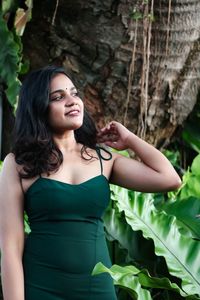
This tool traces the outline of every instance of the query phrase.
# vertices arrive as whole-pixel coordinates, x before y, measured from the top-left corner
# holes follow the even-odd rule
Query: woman
[[[98,300],[117,300],[111,277],[106,273],[95,276],[90,275],[96,263],[100,261],[110,268],[111,263],[106,245],[103,227],[102,216],[109,201],[109,182],[130,189],[146,192],[155,192],[172,190],[178,188],[182,182],[168,160],[155,148],[139,138],[118,122],[111,122],[97,133],[93,122],[86,111],[74,85],[62,68],[51,66],[30,73],[22,85],[16,117],[15,131],[15,141],[12,151],[5,158],[0,180],[0,237],[2,281],[4,300],[72,300],[85,299]],[[97,143],[103,143],[118,150],[131,149],[139,157],[140,161],[124,157],[116,153],[110,154],[108,150],[98,147]],[[29,217],[31,231],[25,242],[23,216],[24,208]]]

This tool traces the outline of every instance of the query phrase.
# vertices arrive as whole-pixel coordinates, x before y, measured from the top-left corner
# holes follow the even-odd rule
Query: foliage
[[[27,21],[29,21],[31,16],[32,0],[26,1],[27,9],[26,13],[22,8],[18,8],[17,1],[7,1],[3,0],[0,12],[0,47],[1,51],[0,56],[0,77],[4,84],[6,84],[7,88],[5,92],[8,99],[11,105],[13,106],[16,104],[18,92],[19,92],[20,82],[18,78],[18,75],[27,71],[28,67],[28,63],[23,63],[22,56],[22,44],[20,36],[23,32]],[[8,27],[8,22],[10,25],[13,12],[15,15],[15,21],[13,25]]]
[[[200,198],[200,167],[199,169],[200,163],[200,153],[194,160],[191,167],[191,170],[189,169],[183,178],[184,185],[184,189],[182,189],[180,195],[181,199],[191,196],[193,196],[199,198]]]
[[[121,267],[117,265],[113,265],[110,269],[106,267],[101,263],[98,263],[93,270],[92,275],[97,275],[103,272],[106,272],[110,274],[114,280],[114,283],[126,289],[127,289],[128,293],[134,298],[132,299],[145,300],[143,299],[151,300],[152,298],[150,292],[145,288],[154,288],[171,290],[180,293],[184,298],[188,296],[179,288],[177,284],[171,283],[168,278],[156,278],[151,276],[148,271],[144,269],[140,270],[134,266],[130,265],[130,266]],[[199,299],[195,297],[190,297],[190,299]]]
[[[196,104],[192,113],[189,117],[185,125],[182,134],[182,138],[187,143],[185,144],[189,146],[197,152],[200,153],[200,96],[199,94],[199,99]]]
[[[110,241],[117,241],[118,247],[126,249],[127,253],[124,257],[124,261],[120,258],[115,256],[115,264],[110,270],[100,264],[96,265],[93,274],[104,272],[108,272],[113,278],[115,283],[121,287],[126,289],[133,299],[144,299],[150,297],[157,299],[171,299],[172,293],[180,297],[176,299],[200,299],[200,270],[199,266],[200,256],[200,249],[199,236],[200,222],[199,218],[200,210],[200,196],[196,197],[200,191],[200,185],[197,186],[190,184],[196,180],[199,180],[199,156],[197,156],[193,162],[191,169],[187,171],[184,177],[182,186],[178,191],[169,193],[167,195],[159,194],[140,193],[126,190],[120,187],[112,186],[112,202],[104,216],[107,236]],[[139,280],[139,274],[149,274],[149,270],[153,277],[153,281],[151,281],[151,275],[147,279],[147,286],[143,282]],[[129,265],[127,270],[127,263],[134,264],[134,268],[138,267],[138,273],[131,274]],[[141,298],[144,288],[148,288],[148,290],[151,294]],[[164,283],[161,288],[154,283],[160,280]],[[174,290],[169,288],[171,286],[176,287]],[[178,162],[173,156],[174,163]],[[119,260],[121,266],[117,266]],[[141,242],[141,231],[143,236]],[[164,276],[168,280],[163,280]],[[154,292],[157,288],[159,292]],[[153,241],[154,247],[151,246]]]
[[[0,14],[0,32],[1,40],[0,38],[1,43],[0,46],[1,50],[0,59],[0,76],[2,80],[6,83],[8,87],[6,91],[6,94],[8,99],[12,106],[15,103],[17,94],[18,94],[19,90],[20,83],[17,77],[17,73],[18,74],[20,70],[21,56],[22,46],[21,48],[20,40],[16,40],[13,33],[12,32],[8,30],[7,26],[3,18],[2,14]]]
[[[180,201],[175,201],[164,203],[166,204],[162,206],[162,208],[167,214],[175,216],[177,218],[177,222],[179,221],[180,226],[179,230],[180,230],[182,234],[187,235],[195,239],[200,241],[200,220],[199,216],[200,208],[200,199],[198,198],[193,197],[189,197],[184,199]]]
[[[24,212],[24,229],[26,234],[29,234],[31,231],[29,224],[28,216],[27,215],[25,211]]]
[[[145,7],[149,4],[149,0],[147,0],[139,1],[141,0],[137,1],[130,15],[132,19],[136,21],[141,20],[145,19],[143,18],[148,18],[152,21],[155,21],[155,19],[154,15],[150,13],[146,14],[145,9]]]

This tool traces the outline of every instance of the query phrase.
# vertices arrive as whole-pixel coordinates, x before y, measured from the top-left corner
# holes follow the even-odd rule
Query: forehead
[[[65,89],[69,89],[75,86],[74,85],[72,82],[65,74],[59,73],[60,74],[56,74],[51,80],[50,85],[50,92],[53,92],[54,90]]]

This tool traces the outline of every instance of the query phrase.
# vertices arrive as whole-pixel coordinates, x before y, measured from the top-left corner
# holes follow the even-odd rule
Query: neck
[[[75,132],[71,130],[71,131],[66,132],[58,134],[54,134],[53,137],[53,139],[58,148],[63,152],[71,152],[77,149],[77,143],[75,139],[74,133]]]

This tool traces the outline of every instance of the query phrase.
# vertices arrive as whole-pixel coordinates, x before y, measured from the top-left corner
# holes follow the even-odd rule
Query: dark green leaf
[[[6,92],[8,99],[12,106],[15,104],[17,97],[20,85],[20,83],[17,77],[20,67],[21,55],[21,51],[20,47],[18,43],[16,43],[14,36],[12,32],[8,30],[7,26],[1,14],[0,15],[0,37],[1,35],[0,44],[0,75],[1,79],[5,82],[8,88],[7,88]]]

